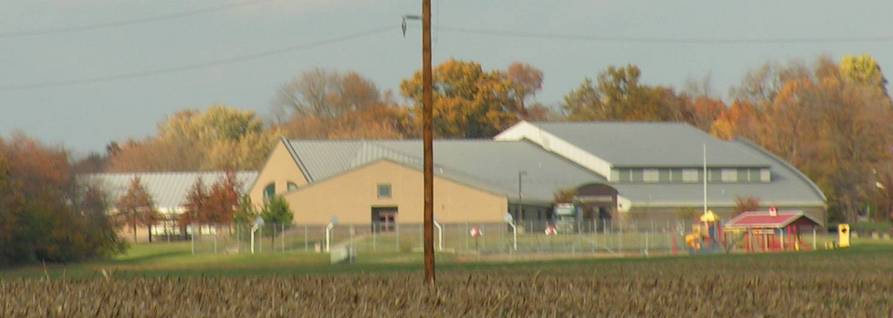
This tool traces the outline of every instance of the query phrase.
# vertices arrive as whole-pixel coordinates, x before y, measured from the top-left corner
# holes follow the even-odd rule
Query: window
[[[659,182],[666,183],[670,181],[670,177],[671,171],[670,169],[660,169],[659,172]]]
[[[699,180],[699,170],[695,169],[684,169],[682,172],[682,178],[683,182],[690,183],[698,182]]]
[[[644,181],[643,170],[639,169],[631,169],[631,181],[634,182],[642,182]]]
[[[619,181],[620,177],[620,173],[618,169],[612,169],[611,172],[611,181],[615,181],[613,182]]]
[[[643,172],[643,181],[647,183],[654,183],[659,181],[659,171],[656,169],[644,169]]]
[[[738,173],[737,169],[721,169],[721,181],[725,183],[733,183],[738,181]]]
[[[275,183],[269,183],[263,190],[263,197],[264,201],[270,201],[276,194]]]
[[[377,189],[378,198],[391,198],[392,194],[391,184],[378,184]]]
[[[298,185],[292,182],[288,182],[287,185],[287,191],[289,191],[289,192],[298,190]]]
[[[708,169],[708,182],[722,182],[721,169]]]
[[[683,182],[683,170],[681,169],[673,169],[671,170],[670,171],[670,179],[669,177],[670,182],[675,183]]]
[[[760,170],[760,180],[761,182],[765,182],[767,183],[771,181],[771,176],[770,171],[768,168],[764,168]]]

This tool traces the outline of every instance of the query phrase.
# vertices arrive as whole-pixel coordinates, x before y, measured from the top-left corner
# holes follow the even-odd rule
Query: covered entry
[[[610,185],[594,183],[584,185],[577,188],[574,200],[576,208],[573,217],[565,216],[562,217],[565,224],[573,222],[575,229],[579,232],[603,231],[607,225],[615,218],[616,214],[618,199],[618,191]]]
[[[371,223],[373,232],[393,232],[396,228],[396,222],[398,214],[398,208],[394,205],[389,207],[371,207]]]

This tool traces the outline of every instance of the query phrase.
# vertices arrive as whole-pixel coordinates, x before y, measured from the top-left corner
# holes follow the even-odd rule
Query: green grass
[[[192,255],[190,242],[133,245],[126,253],[110,259],[64,265],[33,265],[10,269],[0,270],[0,277],[24,277],[39,278],[49,276],[55,278],[79,278],[100,276],[103,270],[119,277],[146,276],[251,276],[370,272],[419,271],[422,261],[421,253],[397,252],[360,253],[356,264],[329,265],[328,254],[304,252],[245,254],[208,254]],[[787,259],[793,264],[821,263],[823,259],[847,259],[868,258],[881,260],[880,264],[888,264],[893,271],[893,241],[855,239],[853,247],[848,249],[762,254],[746,254],[691,256],[686,255],[649,257],[603,258],[582,257],[559,259],[544,259],[534,260],[520,256],[479,257],[470,255],[438,254],[439,270],[451,271],[519,268],[534,269],[625,264],[640,265],[667,262],[676,264],[680,262],[688,263],[694,268],[701,266],[734,266],[772,259]]]

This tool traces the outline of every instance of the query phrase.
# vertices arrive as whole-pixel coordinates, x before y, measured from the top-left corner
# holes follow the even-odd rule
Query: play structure
[[[698,222],[691,225],[691,232],[684,236],[685,245],[690,254],[703,254],[714,253],[722,251],[722,246],[723,238],[719,219],[716,214],[711,211],[708,211],[699,217]]]
[[[764,252],[809,250],[817,248],[816,232],[819,227],[819,222],[811,216],[801,211],[780,211],[772,208],[767,211],[751,211],[741,213],[724,224],[714,212],[708,211],[702,215],[691,226],[691,231],[683,236],[685,246],[690,254],[707,254],[721,252],[728,252],[734,249],[742,250],[746,252]],[[849,246],[849,234],[847,225],[843,224],[839,228],[839,238],[831,247],[844,247]]]
[[[768,211],[758,211],[744,212],[733,218],[722,227],[727,237],[733,237],[737,239],[735,245],[748,252],[794,251],[816,249],[816,233],[820,223],[811,216],[801,211],[778,211],[773,208]],[[805,235],[809,235],[811,239],[803,239]]]

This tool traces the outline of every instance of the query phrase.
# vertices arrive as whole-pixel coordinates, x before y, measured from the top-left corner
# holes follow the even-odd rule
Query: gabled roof
[[[506,142],[487,140],[436,140],[434,153],[435,175],[485,190],[502,194],[513,200],[518,197],[519,172],[525,171],[520,181],[523,201],[551,202],[556,190],[576,187],[582,184],[594,182],[607,182],[604,178],[586,169],[527,142]],[[418,140],[384,140],[323,141],[291,140],[288,144],[315,182],[328,178],[377,160],[388,160],[421,170],[422,166],[422,142]]]
[[[707,146],[708,166],[713,167],[767,167],[771,163],[767,159],[744,150],[732,142],[723,141],[685,123],[662,122],[531,122],[530,124],[575,146],[607,162],[613,167],[701,167],[703,160],[703,145]],[[496,137],[498,139],[510,132],[513,127]]]
[[[171,211],[180,208],[186,201],[186,196],[193,185],[200,177],[207,187],[224,178],[225,172],[169,172],[151,173],[103,173],[82,175],[84,181],[98,185],[109,194],[112,204],[126,192],[133,178],[138,177],[154,200],[157,208]],[[236,179],[242,186],[242,192],[246,193],[256,177],[258,172],[236,172]]]
[[[793,223],[802,218],[805,218],[817,225],[822,224],[802,211],[780,211],[773,216],[770,212],[760,211],[753,211],[749,212],[744,212],[733,218],[723,226],[727,228],[769,228],[778,229],[783,228]]]

